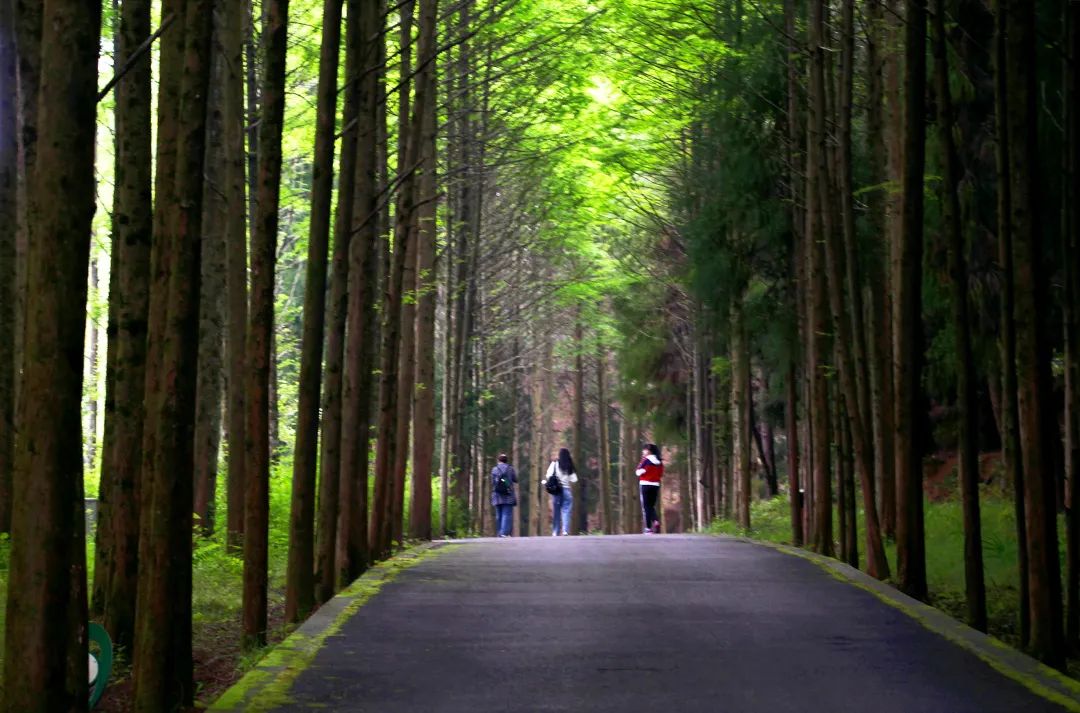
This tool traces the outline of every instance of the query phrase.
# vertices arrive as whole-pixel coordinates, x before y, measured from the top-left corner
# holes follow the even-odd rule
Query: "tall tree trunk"
[[[732,430],[734,437],[734,461],[732,469],[734,473],[734,514],[739,527],[747,531],[750,527],[751,473],[751,447],[750,442],[752,427],[751,419],[749,350],[747,345],[743,311],[742,296],[737,294],[732,303],[731,313],[732,401]]]
[[[97,434],[98,430],[99,398],[98,385],[100,369],[98,364],[100,358],[99,333],[95,315],[90,313],[87,320],[86,373],[85,380],[89,383],[87,403],[85,405],[87,412],[86,432],[83,441],[86,454],[85,459],[85,468],[93,472],[97,456]],[[100,275],[97,257],[92,249],[90,258],[89,273],[89,291],[88,298],[97,299],[100,294]]]
[[[836,358],[839,369],[839,384],[851,430],[852,444],[861,483],[866,514],[867,568],[870,575],[880,579],[889,578],[889,567],[882,542],[876,511],[872,446],[865,429],[864,400],[859,396],[865,381],[859,377],[859,362],[866,358],[858,344],[862,337],[852,329],[861,329],[861,320],[855,312],[861,312],[861,302],[858,298],[858,285],[853,266],[844,264],[854,259],[854,215],[851,180],[851,86],[853,75],[853,8],[850,0],[844,3],[844,44],[840,104],[840,193],[842,197],[844,241],[847,245],[847,256],[842,253],[830,203],[831,183],[825,155],[825,110],[819,101],[815,107],[813,132],[822,144],[816,155],[818,159],[818,187],[822,209],[825,254],[828,272],[829,298],[832,308]],[[814,15],[816,22],[824,22],[824,10]],[[812,82],[824,81],[815,70]],[[841,434],[845,427],[837,422]]]
[[[17,127],[17,55],[15,41],[13,0],[0,0],[0,533],[9,533],[12,501],[15,411],[15,338],[17,291],[16,237],[18,221],[17,185],[19,181]]]
[[[204,178],[207,95],[209,81],[212,8],[211,0],[187,0],[184,5],[183,71],[179,85],[176,137],[175,178],[170,196],[159,196],[164,231],[161,249],[167,251],[170,268],[159,362],[162,373],[172,375],[147,402],[158,414],[150,469],[142,472],[150,490],[149,509],[140,515],[149,522],[142,532],[148,543],[140,543],[140,561],[134,647],[141,661],[134,678],[134,708],[138,711],[161,711],[191,705],[194,695],[191,646],[193,451],[198,350],[202,209]]]
[[[1029,568],[1028,572],[1032,653],[1047,665],[1064,666],[1064,652],[1060,568],[1058,549],[1054,457],[1058,431],[1051,404],[1050,350],[1046,307],[1049,303],[1046,280],[1042,278],[1044,265],[1039,198],[1040,167],[1037,136],[1038,114],[1035,13],[1034,5],[1016,0],[1003,1],[1005,16],[1006,111],[1010,141],[1009,149],[1010,213],[1013,254],[1014,302],[1012,315],[1016,332],[1017,397],[1023,470]]]
[[[408,449],[407,436],[404,443],[399,440],[399,409],[407,407],[400,403],[399,379],[404,291],[407,287],[406,273],[413,274],[415,261],[410,265],[408,258],[408,219],[400,214],[411,207],[411,168],[409,145],[409,97],[412,83],[405,81],[399,89],[398,128],[398,157],[399,201],[392,260],[381,308],[382,322],[379,386],[379,409],[376,451],[374,497],[369,538],[373,559],[383,559],[390,555],[393,535],[393,512],[396,495],[396,468],[398,450]],[[400,8],[400,48],[402,75],[407,78],[411,70],[411,27],[415,0],[407,0]]]
[[[1080,310],[1080,226],[1080,99],[1080,11],[1080,3],[1067,3],[1065,16],[1067,53],[1064,74],[1064,96],[1066,136],[1065,182],[1066,190],[1063,202],[1065,217],[1066,294],[1063,305],[1065,314],[1065,389],[1066,409],[1065,422],[1067,498],[1067,604],[1066,641],[1068,648],[1075,651],[1080,645],[1080,524],[1077,509],[1077,480],[1080,476]]]
[[[1010,217],[1011,193],[1010,126],[1006,109],[1007,97],[1006,77],[1008,72],[1006,53],[1006,29],[1005,14],[1008,0],[997,0],[995,4],[995,110],[997,127],[996,156],[999,177],[997,209],[999,261],[1003,279],[1001,302],[1001,360],[1002,364],[1001,417],[1002,450],[1006,474],[1013,480],[1015,517],[1017,528],[1017,553],[1020,589],[1020,631],[1021,645],[1027,647],[1030,639],[1030,606],[1028,568],[1027,528],[1025,520],[1023,469],[1019,435],[1019,418],[1017,408],[1016,337],[1013,319],[1014,285],[1012,229]]]
[[[104,435],[95,556],[92,611],[101,616],[103,625],[117,645],[130,651],[133,642],[137,576],[139,524],[139,490],[144,413],[143,409],[152,227],[151,164],[151,63],[149,53],[132,65],[124,80],[116,86],[114,190]],[[123,4],[117,50],[118,65],[151,34],[150,2],[131,1]]]
[[[82,354],[87,302],[87,275],[95,197],[94,156],[97,63],[102,4],[47,0],[43,7],[39,130],[45,137],[28,185],[27,222],[34,239],[28,245],[28,295],[23,367],[24,389],[35,396],[20,401],[13,487],[12,534],[6,609],[4,693],[4,711],[83,710],[86,704],[86,576],[80,431],[83,361],[70,356]]]
[[[336,586],[340,589],[365,570],[370,558],[368,531],[368,460],[374,377],[372,368],[377,346],[378,328],[374,307],[378,282],[378,212],[376,195],[378,163],[377,95],[381,72],[378,68],[383,36],[377,8],[371,2],[359,2],[358,57],[357,137],[354,200],[348,261],[347,321],[341,413],[340,473],[335,571]]]
[[[802,493],[800,488],[799,459],[800,445],[797,418],[797,372],[794,358],[789,362],[786,378],[785,428],[787,441],[789,493],[793,546],[801,547],[803,543],[802,520]]]
[[[886,176],[888,183],[902,189],[891,191],[885,198],[885,219],[884,285],[879,336],[879,345],[884,361],[881,379],[882,399],[886,412],[882,417],[883,447],[892,456],[884,465],[883,491],[881,496],[882,524],[885,535],[893,538],[897,537],[897,490],[898,486],[896,466],[896,407],[898,386],[895,382],[895,362],[894,343],[897,327],[895,320],[897,287],[895,283],[897,258],[901,243],[903,203],[904,123],[902,46],[904,34],[903,11],[901,0],[886,0],[883,34],[885,46],[896,49],[884,53],[883,66],[885,109],[885,124]]]
[[[605,385],[607,365],[606,355],[601,347],[598,357],[597,372],[598,394],[599,450],[599,467],[600,471],[598,504],[600,508],[601,525],[605,534],[615,534],[615,524],[612,509],[610,477],[610,460],[609,409]]]
[[[939,137],[944,155],[944,173],[942,207],[948,246],[948,264],[952,289],[953,324],[956,340],[955,366],[957,375],[957,398],[960,424],[959,443],[960,484],[963,504],[965,569],[965,590],[968,625],[985,632],[987,623],[979,497],[979,475],[976,377],[969,324],[967,264],[958,190],[962,169],[953,134],[953,112],[949,79],[945,25],[945,0],[935,0],[932,22]]]
[[[923,516],[922,451],[920,433],[922,346],[921,303],[921,271],[923,248],[923,179],[925,160],[926,0],[908,0],[905,45],[905,108],[903,197],[903,229],[899,235],[897,273],[894,279],[894,382],[896,390],[895,459],[897,506],[897,558],[900,589],[914,598],[926,600],[927,592]]]
[[[322,371],[326,296],[336,120],[338,63],[341,40],[342,0],[323,0],[322,37],[317,95],[315,143],[312,169],[311,210],[303,312],[303,329],[290,519],[288,560],[286,578],[285,620],[289,622],[300,622],[315,605],[314,582],[314,517],[318,439],[319,401]]]
[[[422,0],[418,49],[418,68],[416,108],[421,117],[416,217],[417,235],[417,276],[416,361],[413,451],[413,486],[411,494],[410,537],[417,539],[431,539],[431,508],[435,437],[435,378],[436,238],[437,162],[436,158],[437,120],[436,69],[438,0]],[[517,413],[515,409],[514,420],[515,437],[517,433]],[[518,456],[515,444],[513,458]]]
[[[226,295],[226,264],[228,217],[226,182],[227,161],[224,146],[223,95],[225,64],[219,33],[215,31],[211,48],[211,83],[209,91],[206,136],[205,180],[203,200],[200,313],[199,317],[194,450],[194,511],[200,531],[206,535],[212,534],[214,527],[214,508],[221,429],[223,382],[223,348]],[[215,8],[217,19],[223,18],[224,8]]]
[[[342,414],[342,390],[348,297],[349,253],[352,237],[357,162],[359,86],[363,69],[359,33],[359,0],[348,0],[346,25],[345,94],[342,120],[343,130],[339,163],[338,202],[334,226],[334,248],[331,264],[328,325],[322,407],[322,439],[319,466],[319,482],[315,566],[315,602],[320,605],[329,600],[336,590],[335,571],[340,485]]]
[[[531,407],[530,430],[531,435],[529,460],[530,470],[525,478],[531,481],[536,481],[544,475],[543,463],[547,463],[544,458],[543,439],[545,432],[542,426],[543,422],[544,398],[542,364],[544,360],[542,355],[534,363],[530,376],[530,399]],[[536,494],[530,501],[530,515],[529,534],[536,536],[541,535],[544,490],[537,482],[537,487],[532,488],[531,492]],[[543,354],[547,349],[547,341],[542,331],[534,324],[535,338],[541,341],[539,348]]]
[[[576,530],[570,529],[571,534],[587,534],[587,520],[586,487],[587,479],[584,474],[587,462],[583,451],[584,443],[583,438],[585,411],[583,358],[582,354],[583,344],[583,326],[581,320],[581,308],[579,304],[576,315],[574,337],[575,356],[573,433],[572,452],[578,474],[577,492],[573,502],[573,513],[570,521],[575,524]]]
[[[263,30],[263,56],[258,139],[258,188],[251,249],[251,287],[247,353],[246,408],[246,454],[243,612],[242,619],[244,641],[247,646],[264,646],[266,641],[267,613],[269,474],[271,452],[270,399],[273,350],[275,262],[281,168],[281,144],[284,108],[284,88],[287,42],[288,0],[264,0],[265,24]]]
[[[822,199],[829,193],[828,175],[821,170],[828,164],[824,149],[825,96],[823,33],[825,5],[823,0],[812,0],[807,39],[811,54],[809,65],[810,119],[808,123],[806,199],[808,207],[806,236],[809,249],[810,313],[809,365],[813,375],[811,383],[813,420],[812,424],[813,460],[813,546],[816,551],[827,556],[833,556],[830,438],[827,378],[825,372],[828,367],[827,315],[826,269],[821,242],[830,242],[825,216],[830,210],[828,201]]]
[[[226,350],[228,360],[227,393],[228,472],[227,477],[227,545],[230,550],[240,551],[244,519],[245,433],[245,370],[247,311],[247,218],[244,131],[245,127],[243,74],[244,24],[246,13],[221,11],[225,8],[219,4],[218,40],[222,46],[222,55],[225,59],[222,93],[224,116],[224,150],[226,154],[227,240],[226,270],[227,274],[228,327]]]

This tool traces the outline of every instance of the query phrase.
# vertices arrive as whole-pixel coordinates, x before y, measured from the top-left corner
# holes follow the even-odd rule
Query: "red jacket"
[[[656,485],[660,484],[664,469],[662,462],[655,456],[651,454],[641,460],[636,471],[639,478],[639,483]]]

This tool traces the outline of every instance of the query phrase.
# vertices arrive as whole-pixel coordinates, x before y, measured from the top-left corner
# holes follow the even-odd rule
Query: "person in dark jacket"
[[[660,523],[658,519],[657,505],[659,498],[660,483],[664,469],[658,446],[652,443],[647,443],[643,449],[642,458],[636,470],[639,481],[640,498],[644,523],[644,534],[656,534],[660,532]]]
[[[508,464],[508,456],[501,453],[498,457],[498,462],[491,472],[492,495],[491,501],[495,511],[498,537],[508,537],[512,535],[513,521],[513,509],[517,503],[516,494],[514,486],[517,482],[517,476],[514,468]]]

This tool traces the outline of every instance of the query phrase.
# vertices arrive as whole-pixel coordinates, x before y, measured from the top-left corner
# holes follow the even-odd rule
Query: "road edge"
[[[307,669],[328,637],[338,632],[346,621],[386,584],[394,579],[400,571],[410,568],[439,552],[454,548],[446,542],[427,542],[407,549],[373,566],[314,613],[283,641],[267,651],[257,664],[209,705],[207,710],[222,713],[240,711],[249,712],[268,711],[291,702],[288,693],[297,676]]]
[[[998,672],[1019,683],[1035,694],[1061,706],[1072,713],[1080,713],[1080,682],[1066,676],[1018,650],[991,636],[978,631],[937,609],[905,594],[887,583],[880,581],[845,563],[819,554],[787,545],[728,535],[720,536],[762,546],[810,561],[834,577],[868,592],[886,604],[897,609],[916,621],[925,628],[975,655]]]

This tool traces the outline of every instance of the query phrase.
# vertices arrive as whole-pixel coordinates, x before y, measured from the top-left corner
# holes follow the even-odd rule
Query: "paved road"
[[[685,535],[471,540],[400,573],[333,636],[292,686],[288,711],[554,711],[784,713],[871,711],[878,713],[1038,713],[1061,710],[868,593],[836,579],[811,562],[764,547],[726,539]]]

